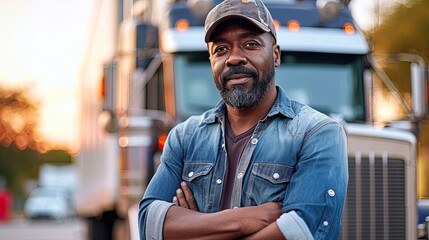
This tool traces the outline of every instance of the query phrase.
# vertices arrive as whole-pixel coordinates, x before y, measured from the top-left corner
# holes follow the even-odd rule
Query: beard
[[[273,64],[269,71],[264,79],[260,79],[260,77],[257,71],[252,69],[247,68],[241,65],[238,66],[234,66],[220,76],[221,81],[215,85],[218,89],[221,97],[225,103],[237,109],[244,109],[251,108],[259,104],[266,94],[271,86],[273,82],[275,75],[275,68]],[[235,85],[230,91],[226,86],[228,77],[234,74],[239,74],[241,73],[251,75],[254,80],[252,86],[250,90],[246,89],[244,85]]]

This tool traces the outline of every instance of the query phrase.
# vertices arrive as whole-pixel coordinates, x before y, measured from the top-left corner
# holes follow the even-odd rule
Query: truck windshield
[[[363,70],[361,56],[332,54],[298,53],[283,52],[281,66],[276,69],[276,84],[281,85],[290,98],[309,105],[325,114],[339,116],[348,122],[364,122],[364,100],[361,74]],[[214,83],[207,53],[181,53],[175,55],[174,66],[175,75],[177,114],[182,121],[192,115],[199,114],[215,105],[220,99]]]

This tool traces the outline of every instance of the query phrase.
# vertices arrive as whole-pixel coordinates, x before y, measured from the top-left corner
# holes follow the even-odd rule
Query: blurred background
[[[118,11],[124,20],[127,14],[122,12],[133,1],[96,0],[0,0],[0,239],[31,239],[26,235],[13,235],[10,231],[12,224],[19,224],[23,229],[30,228],[39,222],[26,222],[32,209],[24,209],[30,200],[37,203],[39,196],[65,196],[66,201],[57,204],[66,206],[72,212],[64,212],[61,207],[50,210],[55,220],[53,229],[66,225],[71,232],[72,238],[61,237],[44,239],[86,239],[89,233],[82,219],[74,211],[74,190],[78,185],[87,184],[91,186],[91,182],[82,183],[79,179],[81,169],[73,163],[81,151],[82,145],[91,144],[92,138],[83,137],[88,129],[98,127],[97,122],[89,126],[82,122],[83,112],[89,109],[97,109],[92,114],[99,115],[102,110],[103,95],[100,82],[103,77],[103,65],[113,57],[117,50],[117,35],[119,27]],[[419,54],[428,64],[429,60],[429,0],[351,0],[349,5],[356,24],[364,34],[374,53],[382,54],[401,53]],[[429,197],[429,190],[426,185],[429,181],[429,147],[429,127],[426,121],[421,124],[422,131],[419,137],[418,197]],[[397,103],[387,96],[383,101],[382,109],[376,117],[380,123],[403,118],[404,113],[398,110]],[[385,71],[395,76],[392,80],[401,92],[409,92],[409,84],[401,81],[404,77],[393,67],[386,67]],[[116,177],[112,177],[95,180],[108,184]],[[112,195],[112,192],[100,192],[99,195]],[[110,235],[99,239],[110,239]],[[52,228],[49,221],[48,228]]]

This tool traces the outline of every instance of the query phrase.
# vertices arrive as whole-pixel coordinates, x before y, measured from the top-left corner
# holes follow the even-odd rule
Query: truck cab
[[[391,127],[386,123],[381,127],[375,125],[374,112],[374,79],[379,78],[390,92],[397,90],[378,65],[364,36],[355,24],[346,1],[264,0],[275,21],[278,41],[281,51],[281,65],[276,70],[276,84],[282,86],[290,98],[306,104],[343,123],[348,136],[349,178],[348,194],[343,216],[343,229],[340,239],[414,239],[418,238],[417,223],[417,190],[416,169],[418,141],[415,132]],[[162,142],[171,127],[193,115],[199,114],[213,107],[220,99],[213,80],[207,49],[204,39],[204,22],[206,14],[218,1],[149,1],[140,15],[123,24],[119,36],[118,54],[106,67],[106,79],[107,92],[104,109],[111,116],[109,132],[119,132],[118,142],[122,152],[120,162],[122,174],[135,177],[134,181],[121,181],[122,188],[133,189],[133,195],[121,195],[120,199],[127,199],[124,209],[130,209],[144,192],[144,188],[156,168],[154,162],[162,151]],[[398,101],[404,104],[409,118],[405,121],[414,126],[427,115],[425,65],[418,57],[399,54],[387,57],[392,61],[406,62],[409,66],[412,103],[408,103],[400,97]],[[135,136],[141,136],[136,145],[121,143],[121,137],[136,140]],[[149,124],[134,128],[131,123],[141,124],[143,120],[148,120]],[[156,9],[166,15],[149,15]],[[137,164],[143,155],[145,164]],[[147,141],[140,138],[145,134],[149,136]],[[145,169],[136,174],[136,167]]]

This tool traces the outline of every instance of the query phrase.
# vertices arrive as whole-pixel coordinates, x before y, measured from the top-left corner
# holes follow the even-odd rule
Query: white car
[[[74,215],[74,210],[72,202],[71,195],[70,191],[66,189],[58,187],[48,186],[50,187],[39,187],[32,191],[29,195],[25,203],[24,208],[24,213],[27,218],[32,219],[46,219],[63,220],[70,217]]]

